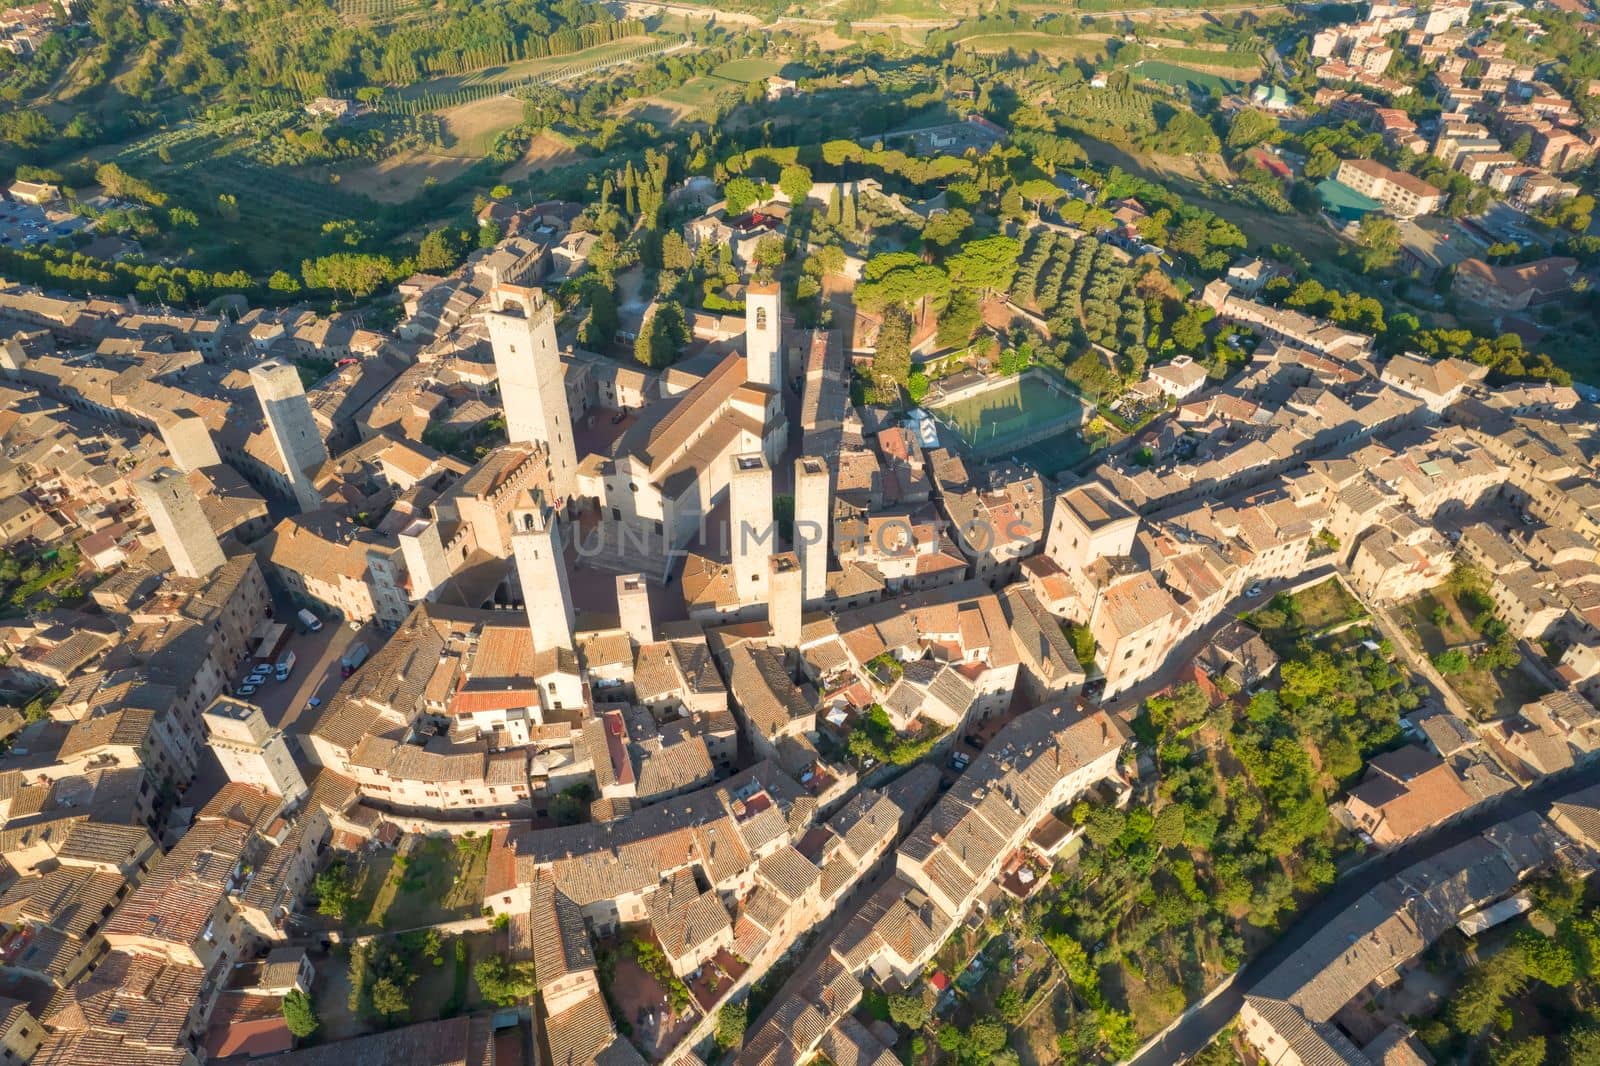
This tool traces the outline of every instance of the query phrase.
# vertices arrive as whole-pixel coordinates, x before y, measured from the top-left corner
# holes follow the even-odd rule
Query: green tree
[[[269,290],[290,295],[300,292],[302,287],[300,281],[283,270],[277,270],[270,277],[268,281]]]
[[[1560,988],[1572,984],[1577,975],[1577,965],[1570,950],[1563,944],[1532,929],[1526,929],[1517,938],[1517,944],[1522,950],[1525,962],[1523,971],[1528,978],[1539,981],[1554,988]]]
[[[915,993],[904,993],[890,996],[888,1001],[889,1018],[896,1024],[911,1032],[917,1032],[926,1026],[930,1017],[928,1003],[923,995]]]
[[[353,879],[348,868],[342,861],[337,860],[315,876],[312,893],[317,897],[319,914],[328,917],[347,919],[354,901]]]
[[[479,961],[474,967],[473,976],[483,996],[489,1001],[501,1006],[511,1006],[531,998],[538,990],[532,963],[510,963],[502,955],[492,954]]]
[[[968,342],[982,323],[982,309],[975,295],[969,290],[962,288],[951,292],[947,305],[938,318],[937,343],[942,347],[952,347]]]
[[[1032,204],[1035,215],[1046,205],[1053,205],[1066,197],[1065,191],[1048,179],[1034,178],[1023,182],[1017,189],[1024,200]]]
[[[674,302],[664,300],[657,303],[654,311],[645,322],[635,343],[635,359],[646,366],[659,369],[671,365],[681,352],[689,337],[688,327],[681,307]]]
[[[1008,1031],[1005,1025],[992,1019],[981,1018],[974,1021],[966,1034],[966,1047],[963,1058],[976,1063],[987,1063],[1005,1047],[1008,1039]]]
[[[287,993],[282,1001],[281,1008],[287,1027],[294,1036],[303,1039],[312,1035],[320,1027],[320,1021],[316,1014],[311,999],[300,989],[294,988]]]
[[[410,1001],[405,991],[393,978],[386,976],[377,980],[372,987],[371,994],[372,1008],[387,1019],[391,1019],[405,1015],[410,1010]]]
[[[740,176],[730,180],[724,187],[725,210],[729,216],[740,216],[770,195],[770,189],[764,189],[748,178]]]
[[[1230,151],[1240,151],[1277,138],[1280,134],[1279,124],[1276,118],[1264,112],[1246,108],[1236,112],[1229,126],[1225,144]]]
[[[1431,660],[1436,669],[1442,674],[1449,675],[1462,673],[1470,667],[1470,661],[1466,652],[1461,649],[1448,649],[1431,656]]]
[[[1099,1011],[1098,1022],[1100,1035],[1117,1059],[1126,1059],[1138,1047],[1139,1039],[1131,1014],[1110,1008],[1103,1008]]]
[[[748,1023],[748,1005],[744,1002],[730,1003],[723,1004],[718,1013],[715,1037],[718,1046],[724,1049],[732,1049],[741,1046]]]
[[[1600,1029],[1593,1026],[1579,1029],[1569,1035],[1567,1053],[1570,1066],[1600,1066]]]
[[[1014,987],[1004,989],[995,1000],[995,1009],[1007,1025],[1015,1025],[1022,1021],[1025,1005],[1021,991]]]
[[[1546,1039],[1542,1036],[1532,1036],[1522,1040],[1495,1048],[1488,1057],[1489,1066],[1544,1066],[1547,1060]]]
[[[990,292],[1008,290],[1016,273],[1021,244],[1017,239],[1005,236],[994,236],[973,241],[947,260],[946,267],[954,284],[974,289],[986,296]]]
[[[0,113],[0,141],[25,149],[38,148],[56,137],[56,128],[44,114],[32,108]]]
[[[551,800],[550,809],[551,816],[559,826],[567,826],[579,824],[587,820],[590,804],[594,798],[593,788],[587,782],[581,781],[562,790]]]
[[[370,295],[395,275],[395,264],[386,256],[357,253],[337,253],[302,262],[302,278],[308,288],[342,291],[358,299]]]
[[[1340,161],[1325,145],[1317,144],[1311,151],[1303,168],[1304,173],[1307,178],[1313,180],[1319,180],[1331,177],[1336,170]]]
[[[1179,318],[1174,321],[1170,329],[1170,338],[1177,347],[1184,351],[1192,353],[1201,351],[1206,341],[1205,325],[1214,317],[1215,312],[1210,308],[1203,305],[1190,305]]]
[[[752,257],[757,280],[764,282],[772,282],[785,261],[786,252],[783,238],[774,234],[769,234],[759,239]]]
[[[1475,966],[1459,987],[1446,1009],[1448,1019],[1455,1030],[1463,1035],[1474,1036],[1490,1023],[1507,997],[1520,993],[1526,984],[1525,961],[1520,948],[1514,944]]]
[[[1390,267],[1400,255],[1400,235],[1396,220],[1375,212],[1363,217],[1358,227],[1357,238],[1357,258],[1363,272],[1368,273]]]
[[[972,227],[973,221],[971,214],[963,208],[957,208],[940,213],[930,218],[922,230],[923,243],[942,249],[960,241]]]
[[[930,387],[930,381],[926,373],[920,370],[909,373],[906,385],[906,393],[913,404],[921,404]]]
[[[593,351],[604,351],[614,341],[619,324],[619,317],[614,294],[610,286],[597,276],[585,289],[590,312],[582,327],[581,340],[585,347]]]
[[[878,335],[873,363],[874,373],[881,379],[900,385],[908,381],[910,370],[910,343],[912,322],[909,313],[899,305],[891,305],[885,309]]]
[[[431,230],[420,242],[415,261],[416,270],[427,273],[441,273],[453,270],[459,263],[466,250],[461,234],[457,231],[446,228]]]
[[[1185,812],[1182,805],[1174,803],[1163,807],[1155,818],[1154,839],[1158,846],[1165,848],[1175,847],[1182,843],[1185,831]]]
[[[780,174],[778,186],[795,206],[803,205],[813,185],[813,178],[810,169],[803,165],[796,163],[784,167]]]
[[[687,272],[693,265],[693,255],[683,237],[675,231],[670,231],[663,235],[661,243],[662,268],[681,273]]]

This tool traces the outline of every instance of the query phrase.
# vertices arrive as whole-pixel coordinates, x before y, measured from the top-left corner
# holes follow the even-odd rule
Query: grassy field
[[[1198,70],[1159,60],[1143,60],[1133,68],[1134,73],[1148,80],[1197,92],[1207,93],[1214,89],[1223,93],[1236,93],[1243,87],[1241,82]]]
[[[366,857],[356,872],[355,899],[350,912],[357,917],[349,924],[358,930],[389,929],[403,930],[476,916],[482,906],[482,887],[487,867],[489,836],[453,840],[442,837],[407,838],[396,852],[380,852]]]
[[[731,81],[712,75],[702,75],[693,78],[678,87],[631,101],[624,110],[628,117],[661,125],[673,125],[693,119],[716,102],[719,95],[733,88]]]
[[[1454,647],[1472,648],[1483,640],[1483,633],[1473,619],[1473,615],[1448,588],[1440,587],[1406,604],[1399,614],[1402,621],[1412,629],[1416,643],[1430,657]],[[1546,694],[1548,690],[1519,668],[1499,672],[1473,667],[1458,673],[1446,675],[1445,681],[1475,711],[1486,718],[1508,714]]]
[[[564,136],[553,131],[543,130],[535,137],[521,158],[501,175],[504,181],[521,181],[536,173],[577,162],[581,158]]]
[[[1286,648],[1305,638],[1314,639],[1326,630],[1366,616],[1365,608],[1336,578],[1330,579],[1291,595],[1279,594],[1247,615],[1245,620],[1258,629],[1265,640],[1275,648]]]
[[[235,196],[239,218],[226,229],[232,237],[216,260],[256,270],[273,269],[287,262],[298,262],[299,255],[321,243],[323,223],[363,216],[371,207],[365,200],[333,185],[318,183],[282,169],[265,169],[239,156],[228,156],[199,162],[156,179],[160,188],[179,190],[180,198],[204,206],[215,203],[220,194]]]
[[[482,904],[482,887],[487,868],[489,836],[452,839],[433,836],[422,838],[413,851],[396,855],[387,877],[377,893],[368,916],[368,924],[401,929],[456,920],[477,914]]]
[[[1070,37],[1034,32],[1017,33],[988,34],[971,37],[961,41],[961,47],[982,54],[1013,52],[1024,54],[1036,52],[1045,56],[1071,58],[1081,58],[1098,61],[1105,57],[1104,38],[1086,37]]]
[[[445,154],[466,156],[476,160],[487,154],[500,133],[519,124],[524,116],[521,100],[504,96],[493,96],[436,112],[443,121],[445,134],[449,138]]]
[[[872,18],[885,18],[922,19],[931,20],[952,18],[952,8],[959,8],[965,5],[949,5],[933,0],[879,0]]]
[[[1159,48],[1159,55],[1163,60],[1176,64],[1187,64],[1200,67],[1220,68],[1245,72],[1258,71],[1263,63],[1258,53],[1194,47],[1165,47]]]
[[[400,90],[398,94],[403,99],[415,99],[431,94],[445,95],[480,86],[513,83],[570,66],[615,59],[631,51],[651,44],[656,39],[643,35],[625,38],[562,55],[517,61],[464,74],[421,81]]]
[[[776,61],[755,57],[747,57],[726,62],[714,69],[712,73],[714,77],[741,84],[759,81],[778,73],[782,68],[782,64]]]
[[[435,965],[419,957],[415,970],[416,980],[407,990],[410,1007],[405,1020],[409,1022],[431,1021],[444,1015],[446,1006],[455,998],[458,982],[462,987],[461,1001],[453,1013],[470,1013],[488,1007],[472,974],[473,964],[489,955],[503,951],[504,934],[495,932],[475,932],[442,938],[440,964]],[[313,987],[313,998],[317,1014],[322,1024],[316,1035],[318,1042],[346,1039],[374,1031],[374,1023],[351,1014],[349,1006],[350,987],[347,958],[336,954],[317,960],[317,977]],[[458,964],[456,957],[456,943],[465,943],[465,961]]]

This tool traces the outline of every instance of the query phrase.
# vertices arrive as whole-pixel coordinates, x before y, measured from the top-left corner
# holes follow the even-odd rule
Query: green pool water
[[[1083,446],[1075,431],[1084,420],[1085,409],[1081,400],[1064,387],[1054,387],[1034,373],[991,385],[982,392],[935,407],[930,413],[947,428],[956,432],[975,454],[990,456],[1025,448],[1033,452],[1042,444],[1051,444],[1049,451],[1077,451],[1077,456],[1062,455],[1064,465],[1082,455]],[[1046,441],[1035,440],[1045,429],[1058,428],[1062,436]]]

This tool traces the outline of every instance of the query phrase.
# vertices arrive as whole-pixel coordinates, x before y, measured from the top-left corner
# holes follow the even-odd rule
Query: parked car
[[[1259,598],[1263,592],[1263,587],[1259,583],[1248,588],[1245,593],[1246,598],[1251,599]]]
[[[341,675],[347,678],[356,671],[368,657],[369,649],[365,642],[358,642],[350,647],[341,658]]]
[[[258,691],[259,685],[248,681],[239,686],[234,693],[238,696],[245,697],[253,695]]]

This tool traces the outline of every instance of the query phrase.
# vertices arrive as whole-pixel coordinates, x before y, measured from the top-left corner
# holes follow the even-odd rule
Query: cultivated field
[[[719,94],[729,90],[733,83],[718,76],[702,75],[691,79],[679,87],[631,101],[624,110],[628,117],[661,125],[672,125],[694,119],[705,109],[714,104]]]
[[[1104,37],[1071,37],[1035,32],[978,35],[961,40],[960,47],[982,54],[1014,52],[1025,55],[1034,52],[1046,56],[1099,61],[1105,57]]]
[[[731,60],[715,68],[712,73],[715,77],[742,84],[759,81],[778,73],[782,68],[782,63],[757,57],[747,57],[741,59]]]
[[[471,168],[478,160],[463,156],[411,150],[394,154],[374,164],[343,172],[340,178],[340,187],[348,192],[358,193],[384,203],[401,203],[411,199],[424,182],[430,178],[439,183],[449,182]]]
[[[397,95],[408,100],[430,96],[445,96],[465,90],[500,84],[514,84],[535,76],[578,65],[604,62],[621,57],[632,51],[658,43],[658,39],[645,35],[638,35],[559,55],[517,61],[463,74],[421,81],[401,89]]]

